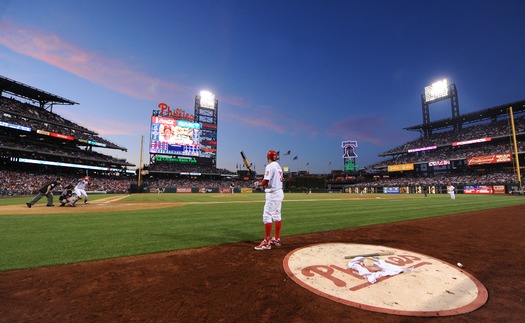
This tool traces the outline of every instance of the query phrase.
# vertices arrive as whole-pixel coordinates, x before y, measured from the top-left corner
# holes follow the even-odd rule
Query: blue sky
[[[323,173],[342,168],[342,140],[357,140],[357,165],[366,166],[382,160],[377,155],[407,141],[417,139],[420,134],[402,129],[422,123],[421,98],[425,86],[444,78],[457,85],[461,114],[525,98],[525,0],[482,1],[423,1],[282,0],[278,1],[222,0],[111,1],[5,0],[0,4],[0,75],[19,81],[77,102],[75,106],[55,106],[53,111],[95,131],[103,137],[127,148],[129,152],[104,152],[139,165],[141,137],[144,136],[143,163],[149,163],[148,144],[151,111],[161,102],[193,114],[195,96],[203,89],[213,92],[219,101],[219,122],[217,167],[233,170],[242,163],[240,151],[244,151],[259,173],[263,173],[267,149],[291,151],[291,156],[282,156],[281,164],[295,170]],[[449,101],[430,105],[430,119],[434,120],[451,116]]]

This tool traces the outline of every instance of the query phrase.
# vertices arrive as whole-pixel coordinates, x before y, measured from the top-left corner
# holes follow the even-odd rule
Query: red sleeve
[[[267,179],[264,179],[262,180],[260,185],[264,187],[267,187],[269,182]]]

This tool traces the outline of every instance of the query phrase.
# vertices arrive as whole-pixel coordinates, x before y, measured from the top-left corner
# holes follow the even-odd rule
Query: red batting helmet
[[[279,156],[277,152],[273,150],[269,150],[267,153],[267,159],[273,161],[275,161],[279,159]]]

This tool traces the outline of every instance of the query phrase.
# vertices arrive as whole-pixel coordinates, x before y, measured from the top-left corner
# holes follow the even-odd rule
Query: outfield
[[[211,246],[239,242],[257,242],[262,238],[263,230],[261,215],[265,194],[153,194],[119,195],[98,195],[92,194],[88,205],[81,204],[76,208],[46,208],[42,201],[29,210],[24,203],[30,198],[0,198],[0,271],[38,267],[80,262]],[[494,195],[458,195],[455,201],[451,201],[448,195],[432,195],[425,199],[422,195],[399,195],[317,194],[293,194],[286,194],[283,204],[283,237],[318,232],[453,214],[516,205],[525,205],[525,199],[518,196]]]

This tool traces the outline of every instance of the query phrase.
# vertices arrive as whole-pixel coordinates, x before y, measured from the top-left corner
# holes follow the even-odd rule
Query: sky
[[[127,152],[104,150],[105,154],[124,159],[136,165],[149,164],[148,146],[151,114],[161,102],[193,114],[195,96],[203,90],[211,91],[219,101],[217,167],[234,171],[243,164],[240,152],[244,152],[258,174],[263,173],[269,148],[281,152],[280,163],[291,171],[305,170],[315,174],[343,169],[343,140],[357,141],[356,162],[362,168],[384,160],[379,154],[419,137],[419,133],[402,129],[422,123],[421,97],[426,86],[445,78],[457,87],[460,114],[525,99],[525,1],[521,0],[417,0],[373,0],[369,1],[337,0],[191,0],[85,0],[3,0],[0,4],[0,75],[80,103],[76,105],[54,105],[53,112],[99,133],[102,137],[127,148]],[[430,121],[451,117],[449,100],[430,105]]]

